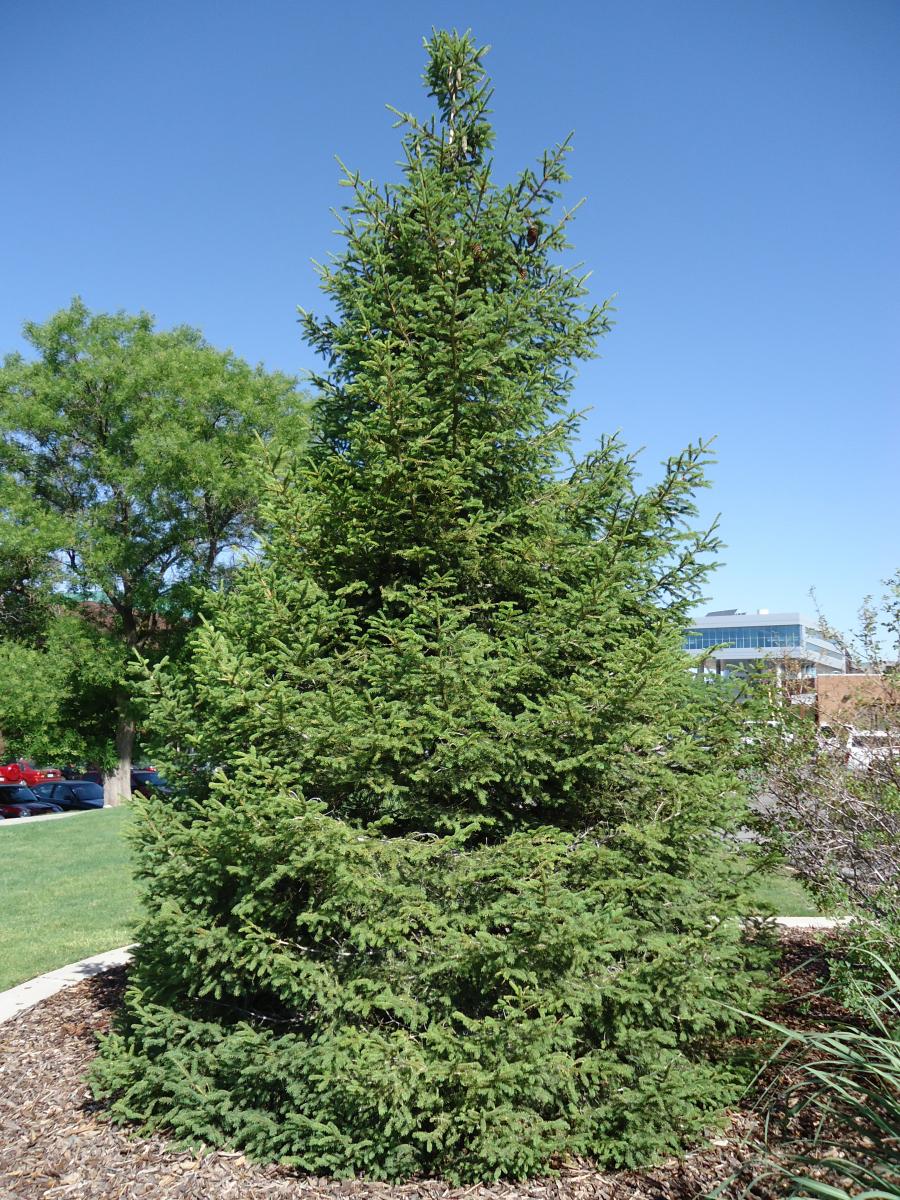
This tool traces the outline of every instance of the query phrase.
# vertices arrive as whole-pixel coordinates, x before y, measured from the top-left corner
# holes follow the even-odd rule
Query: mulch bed
[[[543,1200],[698,1200],[717,1185],[735,1176],[758,1151],[753,1145],[759,1122],[751,1110],[734,1112],[730,1129],[694,1153],[643,1172],[598,1172],[586,1164],[565,1167],[557,1177],[516,1184],[504,1183],[455,1189],[440,1181],[425,1180],[398,1186],[356,1180],[346,1181],[301,1177],[283,1168],[252,1163],[241,1154],[215,1151],[200,1154],[176,1151],[164,1137],[138,1138],[99,1119],[83,1076],[96,1048],[96,1034],[108,1029],[124,984],[124,970],[116,970],[61,992],[0,1028],[0,1200],[273,1200],[353,1197],[357,1200]],[[785,936],[782,968],[792,994],[799,998],[817,986],[819,967],[803,965],[816,954],[817,942],[812,935],[795,931]],[[790,1011],[790,1004],[781,1006],[774,1019],[785,1021]]]

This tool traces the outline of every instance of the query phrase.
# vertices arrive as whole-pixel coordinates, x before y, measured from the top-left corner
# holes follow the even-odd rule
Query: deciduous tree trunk
[[[116,742],[117,764],[111,772],[103,773],[104,803],[108,806],[115,806],[131,799],[131,775],[133,751],[135,736],[135,723],[133,718],[128,712],[126,707],[127,701],[120,700],[119,715],[116,731]]]

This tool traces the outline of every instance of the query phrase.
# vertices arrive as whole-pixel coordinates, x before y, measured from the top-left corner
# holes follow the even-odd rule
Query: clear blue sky
[[[695,436],[717,434],[718,461],[703,512],[721,512],[725,563],[714,578],[709,607],[804,609],[812,584],[832,621],[848,625],[862,596],[900,563],[897,514],[900,491],[900,4],[895,0],[601,0],[554,3],[307,2],[279,0],[161,0],[140,4],[109,0],[4,0],[0,7],[0,105],[4,167],[0,203],[0,350],[17,349],[22,320],[44,318],[78,292],[96,309],[149,309],[164,326],[187,321],[254,362],[299,373],[314,361],[298,335],[295,306],[320,307],[311,261],[334,249],[332,207],[342,202],[334,154],[376,179],[396,174],[397,140],[383,103],[421,110],[422,37],[432,25],[468,27],[492,46],[498,173],[509,175],[574,128],[570,200],[588,197],[573,234],[598,298],[617,293],[618,324],[578,382],[576,404],[591,407],[584,439],[619,427],[632,446],[646,446],[646,471]]]

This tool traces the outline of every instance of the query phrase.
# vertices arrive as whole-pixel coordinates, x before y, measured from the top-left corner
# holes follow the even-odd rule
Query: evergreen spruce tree
[[[732,1096],[736,1078],[721,1049],[731,1021],[722,1001],[752,1004],[757,974],[737,920],[743,868],[727,837],[745,811],[733,764],[737,721],[690,674],[681,636],[716,537],[691,529],[706,450],[699,444],[670,460],[658,485],[641,489],[633,458],[612,438],[578,463],[568,454],[578,423],[568,410],[574,368],[608,327],[607,307],[585,307],[585,281],[561,264],[570,213],[558,209],[567,141],[507,187],[492,181],[484,52],[469,37],[439,32],[427,44],[426,84],[438,114],[424,123],[404,114],[402,181],[382,189],[349,172],[343,253],[320,272],[333,316],[303,316],[307,336],[323,356],[313,450],[302,466],[272,477],[269,545],[195,635],[189,669],[152,676],[148,705],[179,785],[174,799],[146,805],[137,836],[147,915],[119,1030],[105,1042],[93,1081],[118,1116],[212,1145],[230,1145],[310,1171],[397,1179],[424,1172],[455,1180],[528,1176],[578,1153],[606,1165],[646,1163],[695,1139]]]

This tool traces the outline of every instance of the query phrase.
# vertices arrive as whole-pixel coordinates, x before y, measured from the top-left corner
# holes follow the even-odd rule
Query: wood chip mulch
[[[98,1118],[83,1076],[96,1048],[96,1034],[107,1030],[121,994],[125,972],[120,968],[62,992],[0,1027],[0,1200],[316,1200],[506,1200],[698,1200],[718,1185],[736,1176],[757,1152],[752,1143],[759,1124],[752,1112],[736,1111],[730,1129],[687,1157],[641,1172],[599,1172],[586,1164],[566,1166],[556,1178],[455,1188],[439,1180],[423,1180],[402,1185],[301,1177],[279,1166],[255,1164],[239,1153],[213,1151],[199,1154],[175,1150],[164,1137],[138,1138]],[[811,948],[809,937],[793,935],[786,948],[786,967],[795,966]]]

